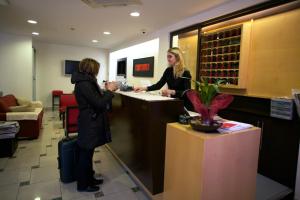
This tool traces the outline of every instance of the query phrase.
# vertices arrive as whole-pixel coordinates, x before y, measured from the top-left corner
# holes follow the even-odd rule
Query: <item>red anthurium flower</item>
[[[211,122],[213,121],[213,117],[217,114],[218,111],[227,107],[233,100],[233,96],[226,94],[219,94],[214,97],[211,102],[209,106],[204,105],[199,95],[199,92],[198,92],[194,90],[188,90],[186,94],[189,99],[193,105],[194,108],[197,113],[201,114],[202,120]]]
[[[211,103],[210,108],[209,114],[211,118],[217,114],[219,110],[224,109],[229,106],[229,104],[233,101],[233,97],[232,95],[224,94],[217,94],[219,95],[215,96]]]

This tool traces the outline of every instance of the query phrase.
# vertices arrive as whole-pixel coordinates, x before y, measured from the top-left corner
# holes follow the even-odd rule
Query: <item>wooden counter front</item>
[[[114,98],[112,104],[111,124],[112,140],[108,145],[113,152],[139,180],[147,189],[150,193],[155,194],[163,192],[164,170],[165,143],[166,133],[166,127],[167,123],[179,121],[178,120],[179,115],[183,113],[183,102],[180,100],[161,97],[149,94],[140,93],[136,94],[131,92],[117,93]]]
[[[256,180],[258,161],[260,138],[260,128],[253,128],[234,133],[224,134],[206,134],[194,131],[188,126],[184,126],[177,123],[172,123],[167,125],[166,148],[165,165],[164,200],[228,200],[254,200],[255,196]]]

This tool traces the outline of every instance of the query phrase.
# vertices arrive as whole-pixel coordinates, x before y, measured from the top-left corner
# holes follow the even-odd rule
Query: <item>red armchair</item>
[[[54,111],[54,106],[58,106],[57,105],[59,106],[59,104],[55,104],[55,98],[60,98],[60,97],[63,93],[63,91],[61,90],[53,90],[52,93],[52,111]]]
[[[59,112],[59,116],[63,121],[63,127],[65,127],[65,114],[67,106],[76,106],[78,105],[74,94],[64,94],[60,95],[60,97]]]
[[[65,130],[66,135],[70,133],[74,133],[78,132],[78,119],[79,111],[78,106],[67,106],[66,109]]]
[[[14,95],[5,95],[7,96],[0,97],[0,121],[18,121],[20,126],[20,130],[17,136],[19,138],[29,138],[31,139],[38,138],[42,124],[43,112],[42,104],[39,102],[30,102],[32,109],[31,111],[25,112],[12,111],[9,107],[14,107],[19,106],[17,99]]]

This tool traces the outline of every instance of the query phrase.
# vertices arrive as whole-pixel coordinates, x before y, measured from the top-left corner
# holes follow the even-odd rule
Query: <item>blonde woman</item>
[[[180,49],[176,47],[173,47],[168,50],[167,54],[167,58],[169,66],[164,72],[163,76],[161,78],[156,84],[146,87],[136,87],[133,89],[137,92],[142,91],[152,91],[161,89],[165,84],[166,82],[168,86],[168,89],[166,89],[162,90],[162,95],[165,96],[178,98],[182,98],[183,96],[184,91],[185,91],[191,88],[191,75],[190,73],[185,67],[184,61],[182,53]]]

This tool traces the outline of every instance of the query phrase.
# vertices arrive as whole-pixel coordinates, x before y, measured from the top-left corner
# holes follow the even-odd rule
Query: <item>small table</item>
[[[261,130],[255,127],[232,133],[224,134],[207,134],[194,131],[190,126],[186,126],[175,123],[169,123],[167,126],[164,188],[164,200],[218,200],[222,199],[239,200],[251,200],[255,199],[256,181]]]

